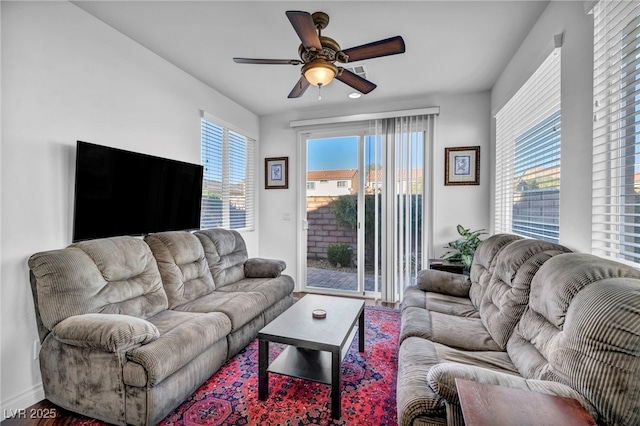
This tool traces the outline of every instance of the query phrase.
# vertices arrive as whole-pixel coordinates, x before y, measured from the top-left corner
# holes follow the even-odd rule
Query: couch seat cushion
[[[403,311],[401,321],[400,342],[412,336],[427,339],[453,347],[466,350],[481,351],[503,351],[498,344],[493,340],[483,324],[480,318],[463,317],[444,314],[410,306]]]
[[[233,292],[217,290],[207,295],[175,308],[175,310],[186,312],[198,312],[202,313],[211,312],[217,312],[225,314],[229,319],[231,323],[231,331],[235,332],[254,319],[262,314],[269,306],[268,300],[262,293],[256,292]]]
[[[232,284],[230,284],[220,289],[220,292],[236,293],[237,292],[256,292],[262,294],[266,299],[269,307],[290,295],[295,286],[292,278],[286,275],[282,275],[277,278],[247,278]]]
[[[436,312],[449,315],[474,318],[480,318],[479,313],[468,298],[459,297],[429,292],[425,294],[426,309],[432,312]]]
[[[468,297],[464,297],[456,296],[434,292],[424,291],[416,286],[410,286],[404,289],[404,296],[401,305],[401,310],[411,307],[416,307],[426,309],[430,311],[459,316],[464,317],[480,318],[479,313]]]
[[[416,337],[409,337],[400,344],[398,359],[397,397],[398,425],[411,425],[413,421],[421,416],[427,416],[430,423],[436,423],[440,417],[446,425],[444,400],[428,383],[429,371],[435,366],[443,363],[454,362],[466,365],[472,365],[496,372],[517,375],[517,370],[511,362],[506,352],[463,351],[455,349],[424,339]]]
[[[222,339],[226,339],[226,335],[231,332],[231,326],[228,316],[218,313],[196,314],[166,310],[148,319],[158,330],[160,335],[156,340],[128,351],[127,358],[130,362],[126,363],[124,369],[124,378],[125,384],[133,386],[145,386],[153,387],[185,365],[209,348],[216,342]]]

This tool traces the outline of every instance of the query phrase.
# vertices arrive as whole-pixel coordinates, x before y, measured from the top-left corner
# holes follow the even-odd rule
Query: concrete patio
[[[351,272],[336,271],[332,270],[313,267],[307,267],[307,286],[322,288],[328,288],[355,291],[357,288],[357,273]],[[375,284],[373,275],[365,275],[365,291],[374,291],[374,286]]]

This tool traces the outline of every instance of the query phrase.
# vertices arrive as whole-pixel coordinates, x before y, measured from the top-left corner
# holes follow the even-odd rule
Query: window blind
[[[223,227],[229,229],[254,229],[254,223],[254,140],[208,120],[201,119],[202,161],[204,168],[201,221],[201,228]]]
[[[378,158],[384,158],[379,164],[393,165],[392,167],[374,168],[369,175],[372,179],[367,182],[369,187],[378,189],[373,191],[382,194],[381,202],[386,206],[381,217],[376,217],[382,224],[380,232],[375,235],[376,241],[380,241],[380,252],[376,254],[376,262],[381,259],[381,267],[382,280],[381,295],[383,301],[399,301],[403,299],[403,291],[406,286],[414,284],[418,272],[422,269],[431,246],[430,212],[432,203],[424,202],[425,198],[430,200],[432,183],[429,177],[432,152],[435,141],[436,115],[430,115],[390,118],[383,120],[375,120],[370,123],[369,137],[382,149],[374,154],[376,159],[372,164],[378,164]],[[374,275],[378,276],[377,268]],[[377,204],[374,211],[378,211]]]
[[[560,167],[561,127],[561,98],[560,94],[561,62],[561,52],[558,48],[548,56],[537,70],[496,115],[496,159],[494,225],[496,233],[507,232],[554,242],[559,241]]]
[[[638,199],[640,163],[640,2],[600,1],[594,8],[594,108],[592,241],[592,253],[599,255],[636,263],[640,262],[640,197]]]

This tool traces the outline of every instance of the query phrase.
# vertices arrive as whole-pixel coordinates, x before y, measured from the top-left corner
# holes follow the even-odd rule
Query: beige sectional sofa
[[[599,424],[612,425],[640,424],[640,272],[632,267],[586,254],[572,253],[562,246],[500,233],[485,240],[476,252],[469,277],[435,270],[420,271],[416,284],[406,289],[402,309],[397,391],[398,425],[463,425],[464,421],[455,382],[457,378],[575,398]]]
[[[153,425],[171,412],[228,360],[256,337],[259,329],[293,304],[294,283],[291,277],[282,274],[286,264],[277,260],[249,258],[244,241],[238,232],[220,229],[212,229],[195,232],[169,232],[154,234],[143,239],[131,237],[115,237],[75,243],[66,248],[34,254],[28,261],[38,326],[41,340],[40,365],[46,398],[59,406],[84,415],[117,424]]]

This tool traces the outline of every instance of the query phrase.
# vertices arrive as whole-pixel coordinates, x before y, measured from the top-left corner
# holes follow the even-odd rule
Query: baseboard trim
[[[2,420],[12,416],[8,413],[14,413],[18,410],[23,410],[45,399],[45,396],[42,383],[41,383],[7,400],[1,402],[2,411],[3,415]]]

